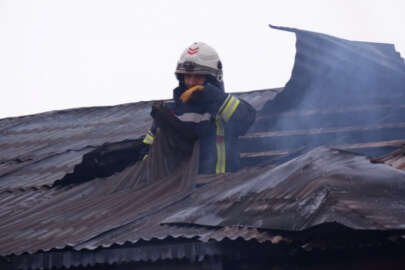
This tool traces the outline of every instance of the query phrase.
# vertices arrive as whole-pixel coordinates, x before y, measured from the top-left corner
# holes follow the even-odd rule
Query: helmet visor
[[[220,72],[220,71],[209,67],[200,65],[190,61],[186,61],[182,63],[178,63],[176,70],[176,74],[193,74],[210,75],[216,77]]]

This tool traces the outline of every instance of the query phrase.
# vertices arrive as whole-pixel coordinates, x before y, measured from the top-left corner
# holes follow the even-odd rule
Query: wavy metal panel
[[[61,179],[67,174],[73,172],[75,166],[81,162],[84,155],[99,146],[107,142],[111,143],[128,139],[136,139],[146,132],[151,122],[149,114],[151,102],[141,102],[139,103],[108,107],[87,108],[58,111],[34,115],[0,120],[0,188],[10,188],[51,185],[57,180]]]
[[[71,250],[57,251],[53,250],[46,253],[30,254],[25,254],[16,258],[12,258],[12,265],[17,269],[46,269],[61,268],[68,269],[76,267],[93,267],[99,264],[107,265],[118,264],[123,264],[133,262],[155,262],[161,260],[177,260],[186,259],[193,263],[202,261],[206,258],[222,255],[221,249],[213,243],[208,243],[179,241],[175,243],[166,242],[164,243],[153,243],[137,247],[130,247],[126,246],[118,247],[112,247],[108,249],[100,249],[93,251],[89,251],[83,250],[79,252]]]
[[[169,191],[176,187],[176,183],[170,181],[163,185],[159,183],[138,191],[129,189],[121,190],[123,181],[128,181],[132,168],[106,179],[100,179],[76,186],[50,196],[51,198],[36,206],[2,219],[0,225],[0,251],[2,255],[28,253],[65,248],[69,246],[79,249],[95,249],[101,247],[109,247],[115,244],[135,243],[141,240],[162,239],[169,237],[195,238],[200,241],[231,239],[239,238],[247,240],[278,242],[279,235],[261,232],[253,228],[292,231],[300,231],[325,223],[336,222],[353,229],[370,230],[405,230],[405,172],[380,164],[373,164],[363,156],[327,149],[318,149],[273,169],[269,167],[246,169],[236,173],[217,176],[205,176],[200,179],[201,183],[190,196],[184,197]],[[21,196],[31,197],[35,191],[29,190],[27,196],[22,191]],[[180,224],[209,226],[207,228],[196,226],[184,227]],[[179,226],[159,226],[162,222]],[[157,206],[172,201],[163,208]]]
[[[369,161],[366,157],[347,152],[322,148],[318,148],[273,169],[266,167],[262,169],[248,170],[222,177],[217,183],[203,187],[200,191],[201,195],[191,204],[164,220],[163,223],[194,224],[206,226],[228,226],[237,225],[256,228],[291,231],[302,231],[321,224],[330,223],[337,223],[353,229],[362,230],[405,230],[405,172],[382,164],[375,164]]]
[[[65,264],[64,254],[70,249],[89,252],[121,245],[169,239],[192,239],[203,242],[241,239],[248,241],[279,243],[289,240],[283,236],[266,232],[262,229],[298,231],[331,222],[337,222],[353,229],[390,231],[405,229],[405,180],[403,172],[380,164],[372,164],[365,157],[334,150],[318,149],[275,168],[271,165],[246,169],[234,174],[200,176],[194,193],[188,193],[187,183],[170,179],[165,183],[150,186],[140,192],[131,177],[136,173],[135,165],[107,178],[97,179],[78,185],[47,188],[30,188],[37,186],[50,185],[73,171],[87,153],[104,144],[140,138],[152,124],[149,114],[151,101],[117,106],[76,109],[0,120],[0,204],[0,256],[45,253],[62,249],[59,257],[54,255],[55,265],[71,266],[92,264],[96,259],[85,255]],[[303,144],[300,135],[312,141],[324,136],[322,144],[344,145],[348,149],[380,147],[388,144],[398,147],[405,138],[401,118],[403,107],[403,61],[390,45],[346,41],[325,35],[294,29],[281,29],[297,33],[297,55],[292,78],[274,102],[270,102],[280,89],[238,94],[259,109],[258,120],[243,139],[246,146],[244,155],[287,155],[291,152],[300,153],[296,147],[267,149],[268,141],[280,139],[276,145]],[[364,87],[368,82],[363,80],[349,107],[328,106],[330,100],[336,99],[338,105],[343,102],[341,93],[349,94],[357,89],[338,88],[339,96],[327,71],[338,61],[350,65],[350,59],[359,59],[379,73],[375,78],[383,80],[392,75],[393,80],[387,84],[387,92],[364,99]],[[354,125],[349,125],[353,119],[347,116],[369,113],[380,123],[362,125],[361,121]],[[362,141],[352,134],[380,134],[379,129],[388,134],[375,141]],[[314,109],[314,102],[300,106],[300,100],[307,100],[309,90],[309,100],[317,100],[322,106]],[[351,57],[337,55],[326,47],[347,51]],[[354,76],[339,65],[338,70],[350,81]],[[343,119],[338,126],[324,124],[334,119]],[[263,138],[262,142],[249,146],[249,140]],[[301,130],[302,123],[312,123],[316,118],[321,125],[305,125]],[[112,261],[120,261],[117,254],[107,259]],[[291,118],[293,126],[280,123]],[[30,266],[39,268],[40,260]],[[367,100],[367,104],[361,106],[357,103]],[[316,75],[316,83],[310,79]]]

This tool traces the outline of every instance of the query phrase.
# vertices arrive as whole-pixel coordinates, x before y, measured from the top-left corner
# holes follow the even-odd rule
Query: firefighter
[[[173,100],[163,104],[198,135],[200,142],[200,150],[199,173],[204,174],[232,172],[238,170],[240,166],[239,137],[245,133],[254,121],[256,113],[252,106],[243,100],[225,92],[224,88],[222,64],[217,53],[213,48],[202,42],[195,42],[184,50],[177,64],[175,74],[179,84],[173,91]],[[152,127],[143,140],[147,144],[152,144],[156,131],[157,125],[155,121]]]

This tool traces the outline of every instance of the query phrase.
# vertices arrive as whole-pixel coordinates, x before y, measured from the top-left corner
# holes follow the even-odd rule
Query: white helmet
[[[222,82],[223,73],[222,72],[222,64],[217,53],[213,48],[206,44],[202,42],[195,42],[184,50],[177,64],[175,73],[177,78],[180,79],[180,76],[186,74],[196,74],[209,75],[216,79],[218,82]]]

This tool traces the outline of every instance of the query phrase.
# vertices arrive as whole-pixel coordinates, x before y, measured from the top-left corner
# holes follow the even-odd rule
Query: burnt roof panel
[[[163,223],[196,224],[208,226],[229,226],[236,225],[266,229],[293,231],[304,230],[320,224],[336,222],[353,229],[366,230],[382,230],[405,229],[405,173],[385,165],[372,163],[364,156],[338,150],[331,150],[324,148],[318,148],[273,169],[265,168],[258,170],[241,172],[237,175],[224,176],[220,183],[202,188],[200,192],[204,194],[203,199],[199,200],[166,219]]]

